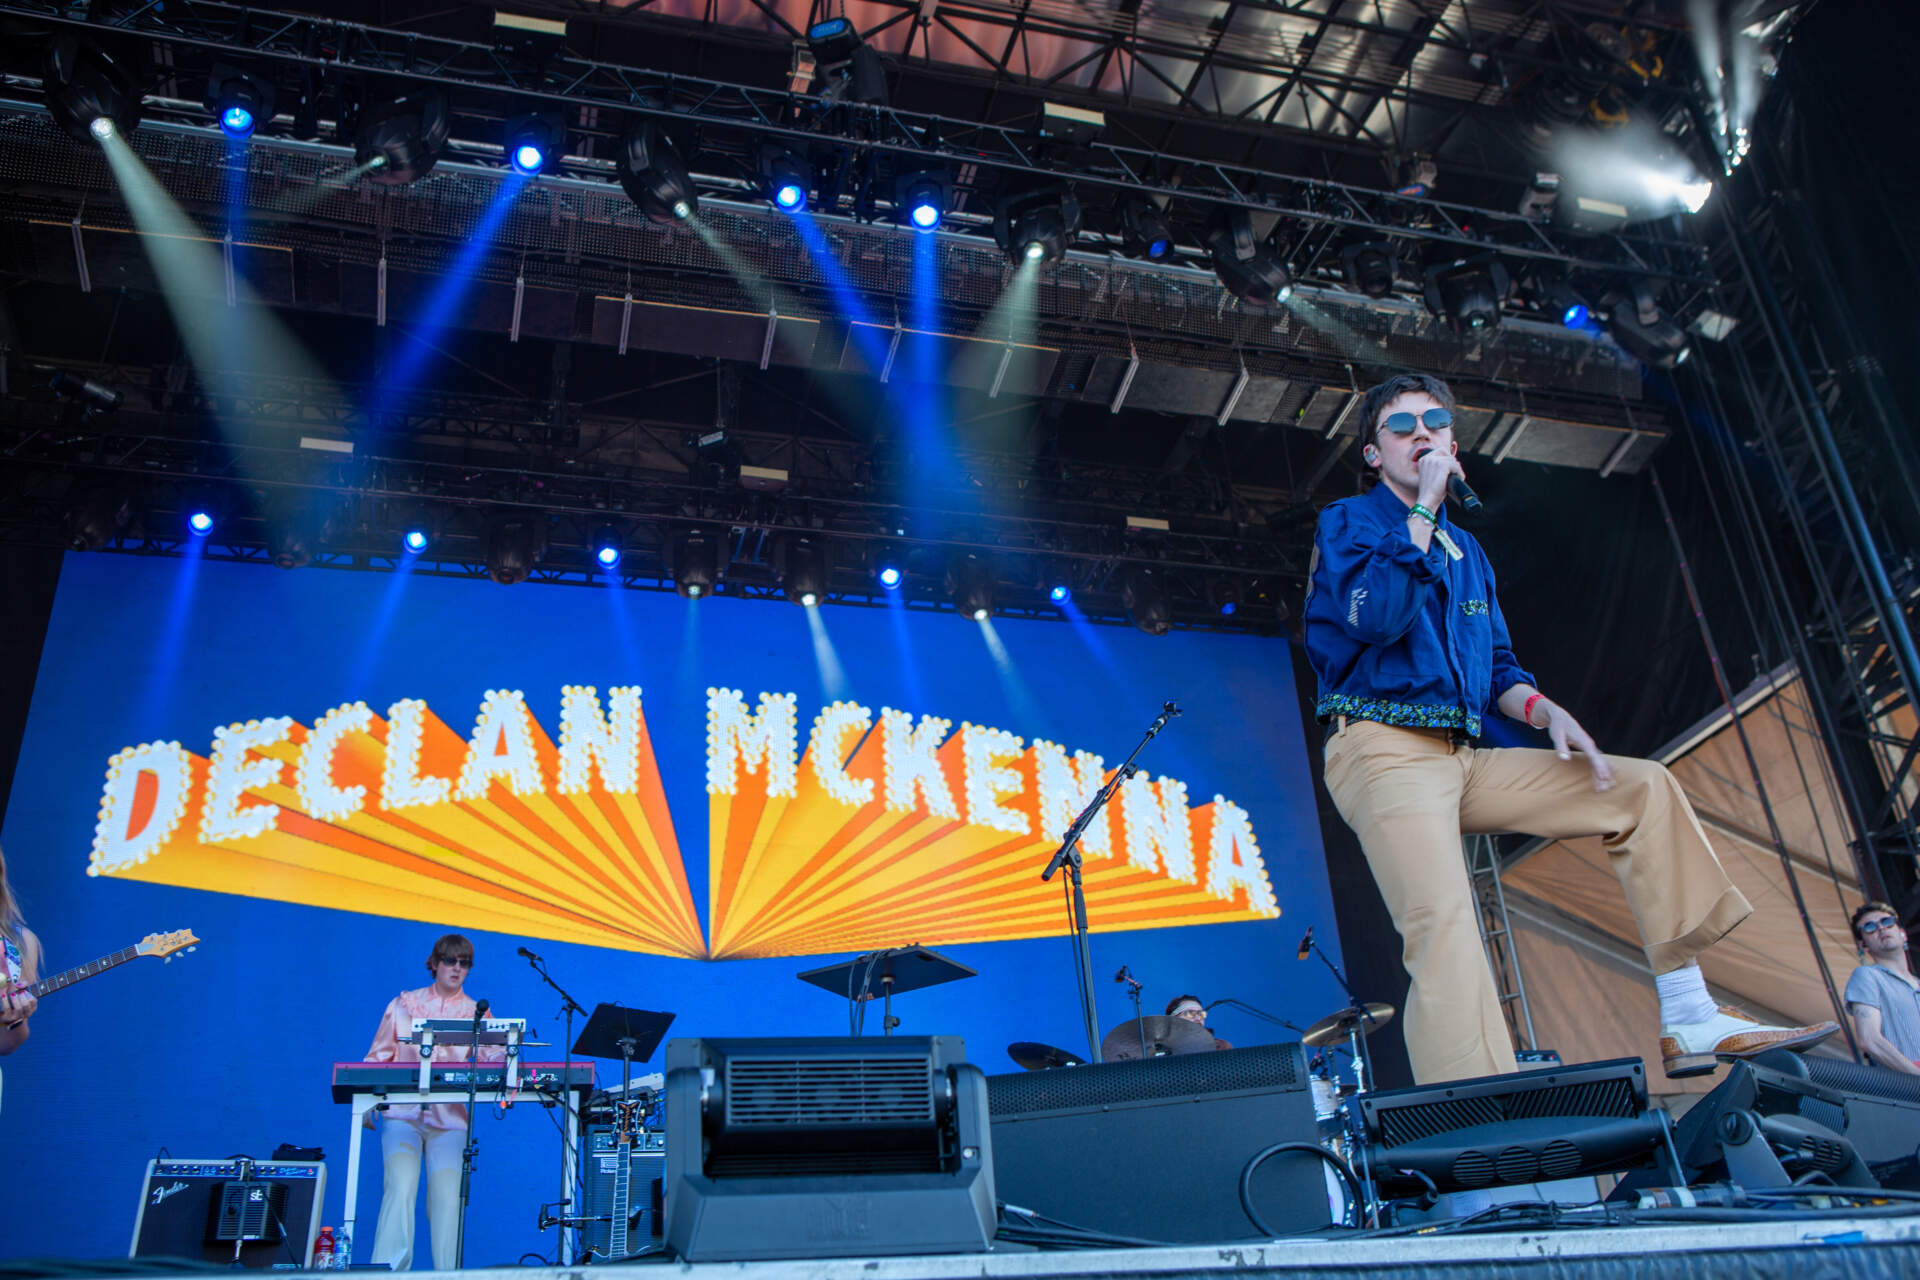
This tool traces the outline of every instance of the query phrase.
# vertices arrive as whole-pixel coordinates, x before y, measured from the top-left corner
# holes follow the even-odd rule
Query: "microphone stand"
[[[537,976],[562,998],[566,1030],[563,1053],[565,1060],[561,1090],[563,1109],[571,1113],[576,1103],[571,1084],[571,1025],[576,1011],[584,1018],[588,1013],[547,972],[541,959],[523,948],[522,952]],[[561,1137],[562,1159],[562,1187],[569,1184],[569,1171],[576,1154],[568,1150],[567,1129],[563,1123]],[[559,1234],[555,1266],[564,1265],[566,1243],[565,1239],[566,1227],[564,1220],[555,1219]],[[570,1199],[560,1202],[570,1210]]]
[[[469,1062],[466,1113],[466,1139],[463,1152],[456,1245],[455,1270],[463,1267],[465,1230],[469,1203],[471,1178],[477,1155],[477,1148],[474,1137],[474,1115],[476,1103],[478,1068],[478,1052],[482,1022],[489,1006],[487,1001],[476,1001],[472,1024],[472,1040],[469,1046]]]
[[[1106,781],[1066,831],[1062,842],[1040,877],[1043,882],[1050,880],[1064,865],[1069,869],[1065,888],[1074,943],[1076,971],[1091,1064],[1102,1063],[1095,1005],[1088,922],[1082,876],[1082,857],[1077,844],[1088,826],[1118,788],[1137,771],[1134,761],[1144,747],[1180,712],[1175,703],[1168,701],[1121,767]]]
[[[1226,1006],[1240,1011],[1303,1036],[1306,1031],[1290,1021],[1271,1014],[1236,998],[1228,997],[1218,999],[1204,1006],[1209,1010],[1219,1006]]]
[[[1143,1061],[1151,1056],[1144,1030],[1143,1013],[1141,1003],[1143,984],[1131,975],[1127,967],[1123,965],[1116,980],[1125,982],[1129,988],[1129,992],[1135,1011],[1135,1021],[1141,1049],[1141,1057]]]

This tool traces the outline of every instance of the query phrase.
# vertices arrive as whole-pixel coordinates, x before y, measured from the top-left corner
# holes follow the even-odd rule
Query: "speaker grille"
[[[1298,1044],[1281,1044],[995,1076],[988,1079],[990,1114],[996,1117],[1183,1096],[1251,1091],[1297,1090],[1305,1087],[1305,1062]]]
[[[716,1178],[789,1177],[939,1173],[944,1167],[939,1151],[930,1142],[924,1150],[914,1151],[871,1150],[735,1153],[715,1152],[706,1160],[706,1175]]]
[[[1461,1153],[1455,1160],[1452,1171],[1455,1178],[1463,1186],[1473,1188],[1489,1185],[1496,1179],[1495,1161],[1484,1152],[1477,1150],[1469,1150]]]
[[[928,1124],[934,1120],[933,1075],[927,1058],[756,1058],[730,1055],[726,1060],[725,1124],[730,1128],[747,1127],[838,1126]]]
[[[1555,1139],[1547,1144],[1540,1154],[1540,1172],[1542,1177],[1549,1180],[1571,1177],[1577,1175],[1585,1165],[1584,1155],[1575,1144],[1564,1139]]]
[[[1583,1081],[1557,1087],[1528,1088],[1522,1075],[1512,1093],[1448,1098],[1399,1106],[1380,1105],[1378,1113],[1382,1143],[1389,1148],[1469,1127],[1520,1119],[1580,1117],[1635,1118],[1642,1111],[1632,1081],[1617,1078]]]

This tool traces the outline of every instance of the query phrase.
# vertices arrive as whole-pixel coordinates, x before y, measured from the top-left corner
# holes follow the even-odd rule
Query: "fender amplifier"
[[[226,1159],[154,1159],[148,1164],[128,1257],[183,1258],[269,1269],[277,1264],[307,1266],[319,1229],[325,1189],[325,1163],[266,1161],[235,1157]]]

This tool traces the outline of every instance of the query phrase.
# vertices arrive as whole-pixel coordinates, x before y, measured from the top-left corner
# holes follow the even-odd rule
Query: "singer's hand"
[[[1459,476],[1464,480],[1464,472],[1456,456],[1434,447],[1422,454],[1417,461],[1418,477],[1418,503],[1437,513],[1447,497],[1448,477]]]
[[[1613,786],[1613,777],[1609,763],[1592,738],[1572,716],[1556,704],[1547,702],[1548,722],[1546,728],[1554,750],[1561,760],[1570,760],[1572,751],[1577,750],[1586,756],[1591,769],[1594,790],[1604,792]]]

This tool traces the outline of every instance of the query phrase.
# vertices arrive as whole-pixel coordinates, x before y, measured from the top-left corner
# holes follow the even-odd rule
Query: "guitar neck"
[[[624,1260],[630,1253],[628,1229],[630,1190],[631,1139],[623,1132],[616,1146],[616,1165],[611,1210],[608,1256],[610,1260]]]
[[[37,998],[51,992],[63,989],[87,978],[92,977],[139,957],[141,953],[137,945],[125,948],[82,965],[71,968],[31,984],[27,989]]]

